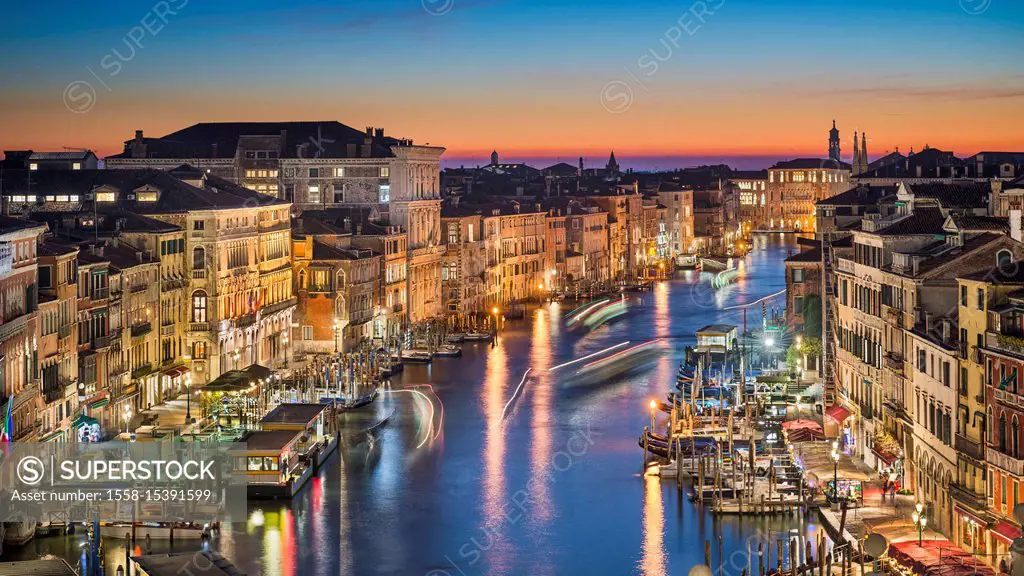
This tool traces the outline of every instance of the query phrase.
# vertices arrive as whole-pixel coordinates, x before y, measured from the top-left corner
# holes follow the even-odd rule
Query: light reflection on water
[[[645,405],[650,397],[664,398],[685,346],[694,344],[693,330],[710,323],[742,324],[742,311],[714,309],[749,302],[785,288],[783,260],[796,247],[793,237],[755,236],[755,251],[745,260],[741,276],[722,294],[701,295],[700,288],[710,275],[687,271],[636,297],[628,313],[591,332],[568,330],[560,316],[574,306],[554,304],[531,309],[526,321],[508,322],[496,345],[466,344],[462,359],[438,359],[430,367],[409,366],[394,387],[432,383],[445,408],[444,435],[417,451],[425,416],[414,405],[413,394],[384,395],[372,408],[382,414],[395,407],[396,415],[373,442],[343,448],[329,460],[315,482],[291,502],[250,503],[251,510],[263,513],[263,525],[237,524],[212,544],[251,575],[357,574],[455,576],[538,574],[682,574],[703,560],[703,540],[709,539],[727,554],[746,545],[746,538],[759,529],[773,537],[792,528],[815,529],[794,519],[746,520],[710,517],[667,483],[638,477],[642,457],[635,440],[649,418]],[[583,391],[567,389],[561,371],[547,372],[547,368],[627,340],[636,343],[658,337],[667,339],[669,353],[619,377],[594,383]],[[29,558],[52,552],[76,562],[81,537],[40,539],[4,559]],[[564,471],[552,471],[552,462],[574,434],[589,429],[595,442]],[[514,494],[529,487],[531,501],[521,518],[515,517]],[[532,374],[503,420],[502,412],[527,367]],[[123,543],[116,541],[106,559],[111,573],[124,555]],[[749,325],[759,323],[760,307],[750,309]],[[176,550],[195,550],[196,542],[176,542]],[[154,542],[151,552],[168,552],[169,544]],[[783,307],[779,297],[768,302],[768,308]],[[486,536],[484,528],[501,526]]]

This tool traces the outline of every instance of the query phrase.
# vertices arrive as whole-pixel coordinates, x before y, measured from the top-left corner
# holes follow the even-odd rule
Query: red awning
[[[826,410],[825,414],[840,424],[844,422],[851,414],[850,410],[841,405],[836,404],[830,407]]]
[[[173,379],[178,377],[188,372],[188,368],[184,366],[178,366],[166,370],[162,372],[164,376],[165,375]]]
[[[991,528],[991,532],[996,536],[1001,538],[1008,544],[1012,544],[1013,540],[1021,537],[1022,533],[1021,529],[1006,521],[999,521]]]
[[[979,525],[983,527],[987,525],[987,521],[982,518],[975,513],[959,505],[955,505],[954,508],[955,512],[961,515],[969,518]]]
[[[892,466],[895,461],[899,460],[899,456],[885,453],[873,448],[872,452],[888,466]]]

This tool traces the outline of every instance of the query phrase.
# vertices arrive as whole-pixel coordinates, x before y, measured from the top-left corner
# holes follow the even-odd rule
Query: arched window
[[[985,437],[987,442],[991,444],[993,441],[993,411],[990,405],[987,410],[987,416],[985,421],[983,424],[983,433]]]
[[[303,291],[306,287],[306,271],[307,270],[303,269],[299,271],[299,289]]]
[[[1015,414],[1012,419],[1011,428],[1011,436],[1010,441],[1011,453],[1016,459],[1019,455],[1019,442],[1018,438],[1019,427],[1018,418]]]
[[[208,301],[206,291],[198,290],[192,293],[192,322],[208,322]]]
[[[1007,433],[1005,413],[1000,415],[999,422],[999,447],[1001,452],[1007,453]]]
[[[195,270],[206,270],[205,253],[204,248],[200,247],[195,247],[193,251],[193,257],[192,268]]]
[[[1004,249],[997,252],[996,257],[996,266],[1001,272],[1008,273],[1012,272],[1013,258],[1012,252]]]
[[[336,275],[336,290],[341,290],[345,289],[346,278],[344,270],[339,270]]]

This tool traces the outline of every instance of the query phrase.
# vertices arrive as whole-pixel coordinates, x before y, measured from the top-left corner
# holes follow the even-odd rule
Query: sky
[[[90,148],[103,155],[119,152],[137,128],[157,137],[198,122],[253,120],[337,120],[357,128],[382,127],[390,135],[446,147],[445,165],[482,165],[496,148],[504,161],[526,161],[541,165],[585,156],[587,165],[603,165],[612,149],[622,166],[649,170],[722,161],[744,168],[763,167],[778,159],[827,155],[827,133],[834,119],[842,133],[844,158],[851,156],[853,130],[866,131],[871,156],[928,145],[966,156],[982,150],[1024,150],[1024,16],[1019,0],[659,0],[363,0],[107,0],[100,3],[60,0],[6,5],[0,27],[0,148],[9,149]]]

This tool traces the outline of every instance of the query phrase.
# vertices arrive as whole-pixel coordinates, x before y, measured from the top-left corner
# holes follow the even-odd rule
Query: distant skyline
[[[851,158],[853,130],[868,132],[870,157],[929,145],[965,156],[984,150],[1024,150],[1024,42],[1024,16],[1012,0],[883,0],[798,2],[794,0],[709,0],[674,3],[648,1],[376,0],[372,2],[237,0],[162,0],[153,4],[112,0],[102,5],[60,0],[9,5],[0,24],[0,46],[9,57],[0,61],[0,148],[13,149],[91,148],[101,156],[117,152],[137,128],[157,137],[201,121],[337,120],[354,127],[383,127],[389,135],[447,147],[444,166],[483,164],[493,148],[507,160],[546,164],[560,159],[573,164],[580,155],[601,166],[612,149],[625,169],[667,168],[721,161],[743,168],[763,168],[780,159],[827,155],[827,132],[834,118],[842,133],[844,159]]]

